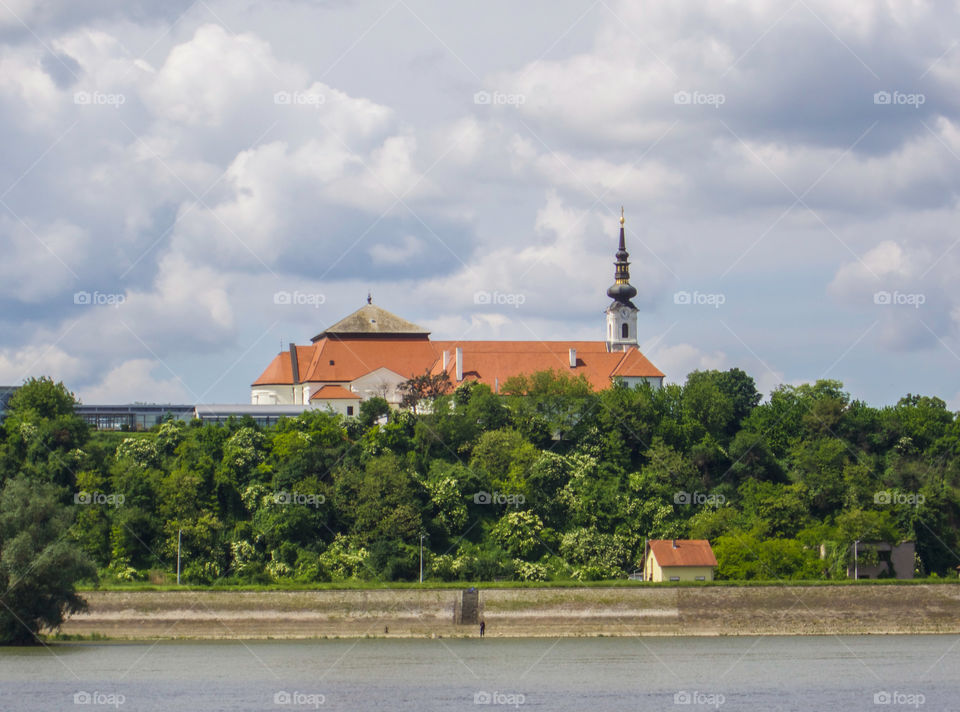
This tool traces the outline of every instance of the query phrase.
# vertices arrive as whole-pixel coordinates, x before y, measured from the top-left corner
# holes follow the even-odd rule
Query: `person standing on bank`
[[[485,621],[481,619],[479,631],[480,631],[480,637],[484,637],[485,633]]]

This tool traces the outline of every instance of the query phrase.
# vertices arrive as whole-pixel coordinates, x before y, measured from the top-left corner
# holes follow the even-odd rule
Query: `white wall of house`
[[[360,399],[336,399],[312,400],[312,407],[328,411],[342,415],[352,417],[359,415],[359,409]]]
[[[401,401],[396,389],[398,385],[409,379],[384,367],[381,367],[354,380],[350,385],[350,389],[357,393],[364,400],[374,397],[383,397],[392,405],[396,405]]]
[[[695,581],[699,580],[712,581],[714,577],[714,567],[708,566],[682,566],[662,567],[658,564],[651,550],[647,555],[644,568],[644,580],[656,582],[676,580],[677,581]]]
[[[251,405],[292,405],[300,402],[294,400],[294,391],[295,387],[287,385],[267,385],[253,387],[251,393]]]

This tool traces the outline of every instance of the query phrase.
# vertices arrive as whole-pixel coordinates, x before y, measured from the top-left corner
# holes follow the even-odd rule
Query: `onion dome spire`
[[[619,245],[616,253],[615,272],[615,282],[607,291],[607,295],[617,302],[633,306],[630,300],[637,295],[637,289],[629,283],[629,256],[625,246],[625,235],[623,209],[621,206]]]

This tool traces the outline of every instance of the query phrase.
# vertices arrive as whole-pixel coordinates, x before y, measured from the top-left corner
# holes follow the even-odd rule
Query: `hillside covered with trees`
[[[426,578],[433,580],[593,580],[623,578],[639,566],[645,538],[709,538],[719,559],[719,578],[768,580],[844,578],[854,541],[916,541],[918,574],[954,575],[960,549],[960,421],[939,398],[908,395],[893,407],[876,408],[852,399],[835,380],[777,388],[763,404],[752,377],[736,370],[693,372],[684,384],[591,391],[586,382],[550,371],[507,382],[498,396],[485,386],[466,383],[444,395],[442,384],[410,382],[405,410],[392,412],[381,398],[363,402],[357,419],[313,411],[265,429],[242,419],[222,426],[170,421],[147,433],[91,432],[73,410],[73,395],[47,379],[30,380],[13,398],[0,433],[0,474],[8,502],[27,485],[50,496],[53,491],[74,512],[69,536],[108,582],[146,580],[149,571],[174,572],[180,536],[185,582],[397,581],[418,579],[422,537]]]

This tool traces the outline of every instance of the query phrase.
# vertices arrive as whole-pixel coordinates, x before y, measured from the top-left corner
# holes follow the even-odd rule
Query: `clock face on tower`
[[[619,314],[622,319],[626,319],[630,317],[632,311],[627,307],[620,307]]]

